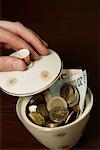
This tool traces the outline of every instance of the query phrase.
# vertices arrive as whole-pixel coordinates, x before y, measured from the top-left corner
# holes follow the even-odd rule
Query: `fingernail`
[[[49,53],[48,49],[43,45],[43,48],[42,55],[48,55]]]
[[[15,60],[13,63],[13,69],[16,71],[22,71],[26,69],[26,63],[25,65],[24,61],[17,59],[19,60]]]
[[[34,50],[31,50],[31,57],[33,60],[37,60],[41,58],[40,57]]]
[[[44,45],[44,46],[48,47],[48,43],[46,41],[42,40],[42,42]]]

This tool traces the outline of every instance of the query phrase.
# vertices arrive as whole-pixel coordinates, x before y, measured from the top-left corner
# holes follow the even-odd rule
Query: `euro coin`
[[[49,89],[48,89],[43,92],[45,99],[46,103],[50,102],[49,101],[52,97],[52,96]]]
[[[37,112],[38,112],[46,119],[50,118],[49,117],[49,111],[47,109],[45,104],[39,104],[37,108]]]
[[[29,107],[29,112],[36,112],[37,105],[36,107],[36,105],[32,105],[30,106]]]
[[[46,127],[54,128],[55,127],[59,127],[61,124],[57,122],[47,121],[45,124]]]
[[[79,93],[77,89],[74,85],[69,84],[65,84],[61,89],[60,91],[60,95],[65,99],[69,106],[70,107],[72,107],[78,104],[79,100]]]
[[[28,106],[33,105],[38,105],[42,103],[45,103],[45,100],[43,96],[41,95],[43,94],[37,94],[33,96],[30,100],[28,104]]]
[[[70,109],[75,112],[76,116],[77,119],[80,113],[80,109],[79,105],[76,105],[70,108]]]
[[[67,108],[67,102],[65,101],[66,100],[59,96],[55,96],[51,98],[47,104],[47,109],[50,111],[52,108],[57,107],[62,107]]]
[[[73,110],[69,115],[65,122],[65,124],[68,124],[76,120],[76,114]]]
[[[60,93],[61,97],[62,97],[66,100],[74,94],[74,87],[70,84],[66,84],[61,88]]]
[[[55,122],[60,122],[65,121],[69,114],[69,112],[67,108],[61,107],[55,107],[51,109],[50,114],[50,119]]]
[[[31,120],[36,124],[42,126],[45,124],[45,121],[43,116],[37,112],[30,112],[28,115]]]
[[[74,113],[74,111],[72,111],[68,116],[65,122],[66,125],[70,120],[70,119]]]

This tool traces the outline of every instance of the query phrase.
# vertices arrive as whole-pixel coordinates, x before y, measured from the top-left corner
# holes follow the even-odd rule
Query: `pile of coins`
[[[51,97],[49,89],[39,94],[34,95],[30,100],[27,105],[26,110],[26,114],[29,120],[38,125],[45,127],[50,127],[50,128],[62,126],[67,124],[70,123],[78,118],[80,112],[79,103],[79,95],[78,91],[74,85],[70,84],[65,84],[60,90],[60,96]]]

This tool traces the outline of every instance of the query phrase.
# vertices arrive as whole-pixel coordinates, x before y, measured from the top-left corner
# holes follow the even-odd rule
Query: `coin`
[[[74,96],[68,99],[73,102],[71,103],[69,103],[69,107],[75,107],[73,106],[77,105],[78,101],[76,97]]]
[[[52,128],[57,127],[61,125],[60,123],[51,121],[50,120],[46,122],[45,125],[47,127],[48,127]]]
[[[36,124],[42,126],[45,124],[45,121],[43,116],[37,112],[30,112],[28,115],[31,120]]]
[[[49,111],[47,109],[45,104],[39,104],[37,108],[37,112],[38,112],[46,119],[50,118],[49,117]]]
[[[69,107],[72,107],[78,104],[79,102],[79,93],[76,87],[74,86],[73,85],[74,91],[74,92],[72,96],[73,98],[72,99],[74,100],[71,100],[71,97],[68,99]]]
[[[47,104],[47,108],[49,111],[54,107],[63,107],[67,108],[67,102],[65,101],[66,100],[59,96],[55,96],[51,98]]]
[[[70,97],[67,101],[67,102],[69,105],[69,107],[73,107],[73,106],[77,105],[79,100],[76,95],[74,95]]]
[[[80,110],[79,105],[75,105],[75,106],[70,108],[72,112],[73,110],[76,114],[76,117],[77,119],[80,113]]]
[[[45,100],[43,96],[41,95],[43,94],[37,94],[33,96],[30,100],[28,104],[28,106],[33,105],[38,105],[42,103],[45,103]]]
[[[66,125],[69,121],[74,112],[73,110],[68,116],[65,122]]]
[[[46,103],[50,102],[49,101],[52,97],[52,96],[49,89],[48,89],[43,92],[45,99]]]
[[[37,105],[36,107],[36,105],[32,105],[30,106],[29,107],[29,112],[36,112]]]
[[[61,97],[62,97],[66,100],[73,95],[74,91],[74,87],[70,84],[66,84],[60,89],[60,93]]]
[[[61,107],[55,107],[51,109],[50,114],[50,119],[55,122],[60,122],[65,121],[69,114],[69,112],[67,108]]]
[[[75,86],[74,86],[70,84],[65,84],[61,89],[60,91],[60,95],[66,100],[70,108],[71,107],[72,107],[78,104],[79,100],[79,95],[78,91]]]
[[[67,118],[65,122],[65,125],[70,123],[76,120],[76,113],[73,111],[72,111]]]

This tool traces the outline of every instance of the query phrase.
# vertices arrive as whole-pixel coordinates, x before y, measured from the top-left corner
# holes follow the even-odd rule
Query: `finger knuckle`
[[[18,21],[16,22],[16,26],[19,26],[17,27],[22,26],[22,23]]]
[[[16,24],[16,27],[18,31],[23,27],[23,24],[20,22],[18,21],[14,24]]]

